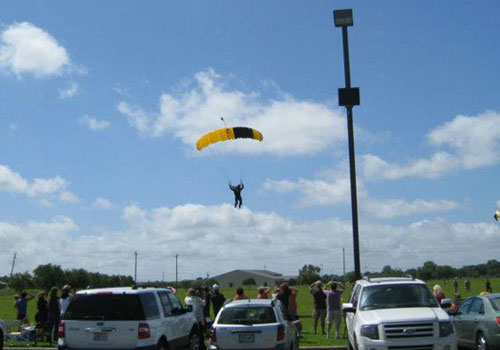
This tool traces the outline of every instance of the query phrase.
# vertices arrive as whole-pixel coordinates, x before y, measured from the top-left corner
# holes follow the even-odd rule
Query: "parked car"
[[[3,345],[7,335],[6,331],[6,327],[3,321],[4,320],[0,320],[0,350],[4,349],[3,348]]]
[[[392,277],[390,278],[366,278],[356,282],[348,303],[343,304],[343,309],[346,314],[346,324],[348,332],[348,346],[350,350],[394,349],[435,350],[455,350],[457,346],[456,334],[452,323],[448,314],[441,308],[425,283],[412,277]]]
[[[298,349],[299,345],[296,329],[283,305],[279,300],[262,299],[235,300],[225,304],[216,317],[209,333],[210,341],[209,350],[238,349]]]
[[[58,350],[79,349],[154,349],[163,350],[189,347],[191,349],[199,349],[199,334],[196,320],[192,312],[183,306],[174,293],[167,289],[157,288],[109,288],[78,291],[72,299],[65,314],[59,326]]]
[[[458,344],[461,346],[475,348],[479,350],[496,349],[500,349],[500,293],[494,294],[475,296],[467,298],[458,309],[457,311],[449,311],[457,331]]]

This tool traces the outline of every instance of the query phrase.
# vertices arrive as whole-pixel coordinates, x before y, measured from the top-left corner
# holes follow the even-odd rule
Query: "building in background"
[[[265,270],[235,270],[219,275],[210,277],[217,281],[220,286],[227,287],[235,287],[242,286],[244,281],[250,278],[253,278],[257,286],[266,284],[269,286],[274,286],[278,282],[288,282],[293,279],[296,280],[298,276],[285,276],[279,273],[274,272]]]

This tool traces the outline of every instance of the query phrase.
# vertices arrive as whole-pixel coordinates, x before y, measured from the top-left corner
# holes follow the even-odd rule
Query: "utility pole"
[[[178,286],[178,254],[176,254],[175,257],[175,275],[176,289]]]
[[[343,246],[342,250],[343,256],[343,282],[345,282],[345,249]]]
[[[134,281],[137,286],[137,257],[138,253],[136,252],[134,252],[135,256],[135,262],[134,277]]]
[[[13,275],[14,268],[15,264],[16,258],[17,253],[14,253],[12,264],[11,269],[10,277],[14,276]]]

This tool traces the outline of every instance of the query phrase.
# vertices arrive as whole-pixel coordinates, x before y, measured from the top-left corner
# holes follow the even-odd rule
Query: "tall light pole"
[[[352,88],[351,85],[348,39],[348,34],[347,27],[353,25],[352,9],[345,9],[341,10],[334,10],[334,21],[335,27],[341,27],[343,40],[344,65],[345,81],[345,88],[338,88],[339,106],[345,106],[347,111],[348,140],[349,148],[350,177],[351,191],[352,227],[353,225],[353,242],[354,258],[355,278],[356,280],[361,278],[360,266],[359,241],[358,221],[357,200],[357,189],[356,180],[355,159],[353,121],[352,111],[353,107],[360,104],[359,92],[359,88]]]

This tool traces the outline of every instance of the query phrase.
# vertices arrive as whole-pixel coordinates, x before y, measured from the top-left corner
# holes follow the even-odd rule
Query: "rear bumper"
[[[272,348],[250,348],[253,350],[285,350],[285,345],[287,344],[279,344]],[[220,348],[216,345],[212,344],[210,344],[208,350],[242,350],[241,348],[237,349],[232,349]]]
[[[157,346],[155,345],[149,345],[151,346],[133,348],[131,349],[121,349],[120,347],[120,350],[157,350]],[[58,346],[58,350],[85,350],[89,348],[69,348],[66,346]],[[92,350],[110,350],[110,348],[105,348],[101,349],[97,348],[92,348]]]

